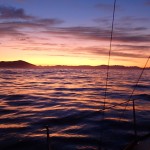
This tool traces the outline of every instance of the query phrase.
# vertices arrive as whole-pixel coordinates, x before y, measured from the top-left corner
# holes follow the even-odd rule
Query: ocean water
[[[0,150],[47,150],[46,130],[45,125],[49,126],[50,139],[49,143],[52,150],[96,150],[102,146],[108,150],[120,150],[124,148],[127,143],[131,142],[134,136],[133,126],[132,101],[121,105],[120,104],[128,101],[131,94],[135,86],[137,80],[142,70],[110,70],[109,75],[107,95],[106,99],[105,99],[106,69],[99,70],[77,69],[71,70],[63,69],[0,69]],[[143,135],[149,133],[150,129],[150,70],[145,70],[143,75],[133,95],[134,101],[135,99],[137,128],[138,135]],[[104,113],[102,111],[104,103],[104,99],[106,104],[106,109]]]

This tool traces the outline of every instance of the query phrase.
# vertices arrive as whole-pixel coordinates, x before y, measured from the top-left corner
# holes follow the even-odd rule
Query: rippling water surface
[[[125,109],[126,104],[115,107],[111,109],[106,109],[104,114],[99,110],[103,108],[104,94],[105,96],[106,70],[66,70],[56,69],[46,70],[39,69],[35,70],[29,69],[20,69],[6,70],[0,69],[0,118],[0,150],[46,150],[46,132],[45,125],[49,125],[50,139],[50,145],[53,150],[97,150],[102,145],[109,150],[121,150],[126,144],[132,140],[133,136],[132,109],[132,104],[130,101]],[[128,101],[137,80],[142,70],[111,70],[110,69],[106,102],[106,108]],[[138,134],[142,135],[148,133],[150,129],[150,71],[146,70],[143,75],[134,93],[133,97],[135,100],[136,108],[137,124]]]

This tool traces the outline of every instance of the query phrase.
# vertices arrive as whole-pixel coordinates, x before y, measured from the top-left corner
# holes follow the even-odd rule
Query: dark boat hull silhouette
[[[127,146],[124,150],[149,150],[150,148],[150,134],[147,135],[142,137],[141,137],[135,140]]]

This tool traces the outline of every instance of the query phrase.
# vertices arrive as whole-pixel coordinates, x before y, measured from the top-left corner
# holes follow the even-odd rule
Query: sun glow
[[[0,32],[1,44],[0,55],[0,60],[4,61],[23,60],[38,65],[89,65],[94,66],[99,65],[108,64],[108,56],[109,52],[111,23],[112,18],[105,17],[112,15],[112,10],[110,11],[108,7],[100,10],[104,13],[99,13],[97,7],[90,8],[98,3],[91,4],[91,2],[85,4],[84,9],[86,13],[83,13],[83,9],[79,9],[75,17],[64,5],[63,13],[56,12],[57,9],[52,8],[45,11],[37,2],[38,9],[33,12],[33,10],[25,5],[18,5],[15,7],[12,1],[12,6],[5,5],[1,7],[0,15],[1,19],[0,24],[1,25]],[[133,14],[138,14],[139,18],[125,17],[128,16],[126,12],[120,12],[122,16],[116,15],[115,20],[111,54],[110,61],[110,65],[138,66],[143,67],[149,55],[149,38],[146,34],[150,31],[149,26],[149,15],[147,7],[141,8],[140,6],[139,9],[144,10],[138,12],[132,9],[130,10],[127,6],[123,5],[127,10]],[[118,5],[122,5],[122,3],[118,1]],[[51,16],[46,16],[49,14],[54,14]],[[20,6],[22,6],[21,11],[20,13]],[[119,11],[118,7],[116,11],[119,12]]]

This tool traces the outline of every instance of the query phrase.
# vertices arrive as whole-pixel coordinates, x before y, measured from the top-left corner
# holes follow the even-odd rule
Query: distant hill
[[[46,66],[42,68],[50,68],[65,69],[107,69],[108,67],[107,65],[93,66],[83,65],[85,66],[64,66],[59,65],[55,66]],[[109,70],[110,69],[132,69],[133,70],[138,69],[142,69],[142,68],[135,66],[128,66],[130,67],[118,65],[113,65],[115,66],[109,66]],[[150,69],[150,68],[146,68],[149,69]]]
[[[34,65],[24,61],[20,60],[16,61],[0,61],[0,68],[33,68],[38,67]]]
[[[63,65],[49,66],[37,66],[27,62],[20,60],[16,61],[0,61],[0,68],[12,68],[10,69],[17,68],[30,68],[45,69],[107,69],[107,65],[93,66],[86,65],[76,66],[67,66]],[[138,69],[142,69],[142,68],[135,66],[127,66],[116,65],[112,66],[109,66],[110,69],[131,69],[133,70]],[[145,68],[149,70],[150,70],[150,68]]]

